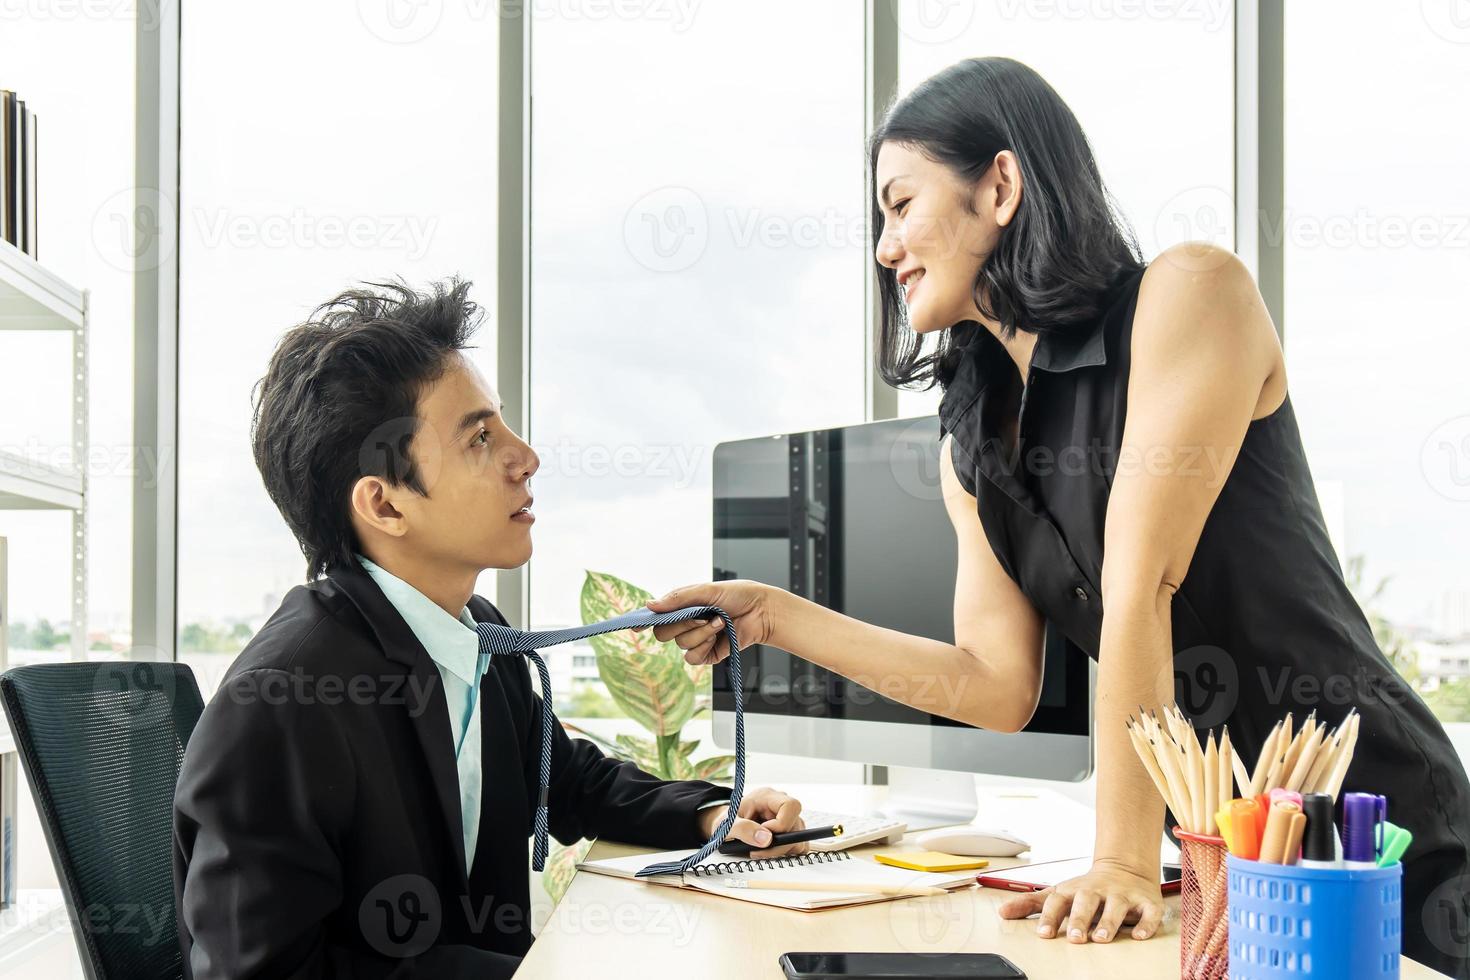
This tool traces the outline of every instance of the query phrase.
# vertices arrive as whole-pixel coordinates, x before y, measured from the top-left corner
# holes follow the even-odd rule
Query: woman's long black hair
[[[1008,148],[1016,155],[1023,180],[1022,200],[1013,220],[1002,228],[993,251],[982,263],[974,287],[977,306],[985,316],[998,322],[1006,339],[1020,329],[1042,334],[1076,327],[1099,315],[1107,292],[1120,276],[1143,267],[1137,244],[1106,190],[1090,146],[1074,114],[1048,83],[1030,67],[1008,58],[988,57],[963,60],[926,80],[890,108],[869,141],[869,173],[875,182],[878,151],[886,141],[906,145],[945,165],[967,182],[977,181],[990,167],[997,153]],[[936,351],[924,353],[920,337],[909,328],[895,272],[875,262],[882,313],[878,347],[879,373],[890,385],[927,388],[951,381],[963,347],[983,325],[968,320],[940,333]],[[870,188],[875,253],[884,216],[874,189]]]

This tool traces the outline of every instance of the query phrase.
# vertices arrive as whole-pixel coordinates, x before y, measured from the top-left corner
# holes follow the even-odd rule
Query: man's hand
[[[1104,861],[1096,861],[1088,873],[1050,888],[1009,899],[999,909],[1002,918],[1019,920],[1040,911],[1037,934],[1043,938],[1051,938],[1065,932],[1072,943],[1111,942],[1124,925],[1134,924],[1131,934],[1134,939],[1145,939],[1158,932],[1165,911],[1158,878],[1145,876],[1131,869]]]
[[[805,829],[805,825],[800,816],[801,806],[799,801],[775,789],[761,788],[744,794],[737,817],[725,839],[737,839],[760,849],[751,851],[751,859],[757,859],[804,853],[807,849],[806,842],[778,847],[763,847],[771,841],[771,834]],[[698,813],[701,835],[707,838],[713,835],[726,816],[728,806],[708,807]]]

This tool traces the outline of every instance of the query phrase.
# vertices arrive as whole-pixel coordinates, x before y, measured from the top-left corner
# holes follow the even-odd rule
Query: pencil
[[[1166,783],[1166,779],[1140,729],[1134,727],[1130,721],[1127,725],[1131,742],[1135,750],[1164,802],[1172,810],[1176,809]]]
[[[1316,731],[1315,708],[1303,725],[1285,758],[1280,778],[1283,786],[1294,770],[1297,762],[1305,751]]]
[[[1191,814],[1190,824],[1186,829],[1197,834],[1204,825],[1204,791],[1202,766],[1198,765],[1188,749],[1181,745],[1180,750],[1183,756],[1182,764],[1185,768],[1190,786]],[[1197,750],[1199,746],[1190,739],[1190,743]]]
[[[1343,728],[1341,725],[1332,732],[1319,750],[1306,777],[1302,782],[1301,792],[1316,792],[1325,775],[1330,773],[1337,754],[1342,743]]]
[[[1225,735],[1226,742],[1230,749],[1230,762],[1239,792],[1243,794],[1249,791],[1251,780],[1243,760],[1235,750],[1233,744],[1229,742],[1228,728]],[[1236,793],[1229,786],[1221,799],[1222,805],[1235,797]]]
[[[1249,792],[1243,785],[1242,790],[1243,795],[1253,797],[1260,794],[1267,774],[1269,770],[1269,761],[1272,757],[1279,738],[1282,723],[1278,722],[1264,742],[1258,756],[1249,786]]]
[[[1286,739],[1286,733],[1284,729],[1281,739],[1283,745],[1273,758],[1262,789],[1262,793],[1268,793],[1271,789],[1279,786],[1287,755],[1290,750],[1290,746]]]
[[[1353,719],[1356,715],[1356,708],[1352,708],[1335,730],[1330,749],[1325,758],[1316,761],[1304,784],[1312,792],[1324,791],[1329,781],[1341,752]]]
[[[1203,809],[1197,810],[1197,814],[1204,814],[1197,819],[1197,826],[1204,828],[1204,819],[1218,810],[1219,787],[1219,764],[1220,760],[1212,729],[1208,735],[1203,759],[1204,765],[1202,774],[1204,786]]]
[[[1311,737],[1303,749],[1285,782],[1285,786],[1288,790],[1299,791],[1305,780],[1307,774],[1326,737],[1326,728],[1314,730]]]
[[[1170,742],[1166,743],[1153,743],[1160,756],[1161,767],[1174,793],[1174,803],[1172,807],[1176,821],[1188,831],[1192,820],[1192,805],[1188,792],[1187,784],[1179,764],[1179,757],[1172,747],[1174,743]]]
[[[1341,750],[1331,779],[1325,791],[1331,794],[1335,801],[1343,783],[1352,758],[1359,731],[1361,715],[1354,715],[1347,735]]]

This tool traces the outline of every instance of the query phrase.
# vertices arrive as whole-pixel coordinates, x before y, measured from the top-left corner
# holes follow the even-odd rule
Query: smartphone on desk
[[[787,952],[780,957],[780,964],[788,980],[948,980],[952,978],[974,978],[978,980],[1026,980],[1026,974],[1003,956],[988,953],[812,952]]]
[[[977,881],[981,886],[1025,892],[1039,891],[1087,873],[1092,865],[1091,857],[1019,866],[1000,871],[977,875]],[[1161,892],[1166,895],[1180,890],[1181,868],[1176,864],[1164,864],[1161,871]]]

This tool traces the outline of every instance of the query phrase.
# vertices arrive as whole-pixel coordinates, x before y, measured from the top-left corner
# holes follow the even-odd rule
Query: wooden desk
[[[1170,912],[1158,936],[1135,942],[1125,932],[1110,944],[1072,944],[1064,938],[1045,940],[1036,937],[1034,920],[1007,921],[998,917],[998,906],[1012,893],[975,887],[940,897],[914,898],[818,912],[801,912],[736,901],[696,891],[639,883],[581,871],[545,925],[516,977],[582,980],[612,975],[724,980],[783,980],[777,957],[787,951],[949,951],[996,952],[1008,958],[1035,980],[1064,977],[1074,980],[1175,977],[1179,976],[1178,898],[1167,898]],[[599,841],[590,854],[593,859],[633,853],[639,849]],[[1405,957],[1400,975],[1407,980],[1442,976]],[[1047,813],[1088,811],[1074,803],[1043,801]],[[1028,863],[1017,859],[991,859],[992,869]],[[1075,834],[1090,835],[1091,822],[1073,825]],[[877,849],[870,846],[853,849],[856,854]]]

